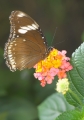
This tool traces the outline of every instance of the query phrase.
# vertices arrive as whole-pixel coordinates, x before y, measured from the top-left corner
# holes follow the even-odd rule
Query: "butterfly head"
[[[48,48],[48,52],[49,54],[52,49],[53,51],[53,47],[51,46],[49,47]]]

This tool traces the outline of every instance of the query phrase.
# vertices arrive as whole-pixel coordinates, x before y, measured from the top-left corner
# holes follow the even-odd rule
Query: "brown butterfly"
[[[38,24],[28,15],[23,12],[19,11],[13,11],[10,16],[10,18],[9,16],[11,26],[10,29],[10,35],[8,41],[5,45],[4,58],[6,59],[6,63],[8,67],[9,67],[11,71],[16,71],[16,69],[21,70],[25,69],[26,68],[31,68],[37,63],[41,60],[45,59],[48,55],[50,51],[53,48],[51,47],[48,48],[47,45],[45,38],[43,35],[43,34]]]

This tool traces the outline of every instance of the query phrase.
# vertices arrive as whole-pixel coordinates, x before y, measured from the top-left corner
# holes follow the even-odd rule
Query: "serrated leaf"
[[[82,43],[80,47],[72,54],[71,63],[73,67],[73,70],[69,71],[68,73],[68,77],[70,84],[70,89],[74,92],[77,97],[78,97],[79,101],[72,95],[69,93],[66,94],[66,97],[69,102],[70,103],[74,105],[75,106],[79,106],[84,103],[84,43]]]
[[[76,110],[76,109],[71,111],[65,112],[58,116],[55,120],[84,120],[84,108],[81,110]]]
[[[47,98],[42,104],[38,106],[39,116],[40,120],[54,120],[58,115],[67,110],[69,110],[73,108],[72,106],[68,104],[62,94],[54,93],[54,94]]]

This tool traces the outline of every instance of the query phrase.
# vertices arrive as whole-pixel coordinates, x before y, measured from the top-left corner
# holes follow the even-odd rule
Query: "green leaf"
[[[55,119],[56,120],[84,120],[84,107],[83,109],[79,111],[80,110],[74,110],[62,113],[62,114]]]
[[[42,104],[38,106],[39,116],[40,120],[53,120],[59,115],[63,112],[67,110],[73,109],[73,107],[67,103],[65,99],[62,94],[54,93],[54,94],[47,98]]]
[[[70,84],[70,88],[73,92],[75,95],[75,96],[69,93],[69,91],[66,95],[66,98],[69,103],[75,106],[81,106],[84,102],[84,43],[81,44],[81,45],[72,55],[71,63],[73,67],[73,70],[69,71],[68,73],[68,77]]]

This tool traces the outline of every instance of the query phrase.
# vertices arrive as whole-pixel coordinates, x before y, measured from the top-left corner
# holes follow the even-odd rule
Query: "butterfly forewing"
[[[30,68],[32,67],[38,62],[46,57],[48,53],[47,49],[47,45],[45,39],[39,26],[31,17],[24,13],[20,11],[13,11],[10,16],[9,18],[10,20],[11,27],[10,31],[10,35],[8,41],[5,46],[4,58],[6,59],[6,63],[8,67],[9,67],[11,71],[15,71],[17,69],[21,70],[26,68]]]
[[[34,40],[36,44],[37,43],[42,46],[42,45],[47,46],[43,43],[43,39],[45,43],[44,35],[43,37],[42,32],[39,26],[31,17],[24,13],[20,11],[15,11],[11,13],[10,19],[11,27],[11,32],[10,30],[11,34],[13,31],[13,36],[12,37],[15,35],[15,37],[20,37],[18,36],[25,38],[25,37],[29,38],[30,36],[30,40],[32,38],[34,43]],[[16,34],[14,34],[15,32]]]

